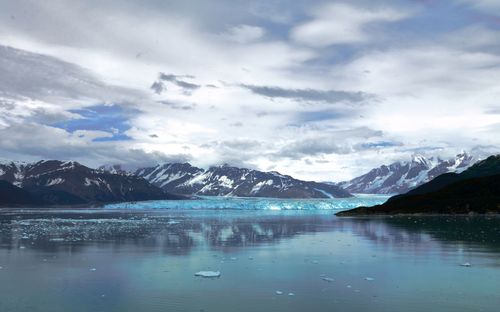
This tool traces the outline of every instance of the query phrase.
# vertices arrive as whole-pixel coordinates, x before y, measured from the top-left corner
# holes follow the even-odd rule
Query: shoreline
[[[102,206],[78,207],[0,207],[0,214],[6,213],[27,212],[55,212],[59,211],[74,212],[82,212],[88,210],[96,213],[103,212],[127,213],[134,212],[140,213],[147,212],[170,212],[174,211],[179,212],[208,212],[206,211],[219,212],[228,211],[252,214],[259,213],[266,214],[270,212],[277,213],[291,213],[295,212],[300,213],[328,215],[330,212],[332,217],[339,218],[358,218],[369,219],[409,217],[459,217],[463,218],[474,217],[500,217],[500,213],[459,213],[455,214],[445,213],[407,213],[387,214],[379,213],[357,214],[345,214],[343,213],[350,210],[343,211],[327,210],[309,210],[297,209],[275,210],[237,209],[220,208],[188,209],[155,208],[149,209],[106,209],[103,204]]]

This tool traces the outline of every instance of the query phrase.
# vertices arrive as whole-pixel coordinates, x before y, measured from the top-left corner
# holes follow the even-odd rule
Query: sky
[[[480,158],[500,151],[500,0],[353,0],[349,1],[273,0],[197,0],[98,0],[1,0],[0,5],[0,158],[27,161],[46,159],[75,160],[94,167],[105,164],[120,164],[133,168],[169,162],[188,162],[199,167],[226,164],[268,171],[274,170],[303,179],[323,181],[343,181],[364,173],[375,167],[419,155],[448,158],[464,150]]]

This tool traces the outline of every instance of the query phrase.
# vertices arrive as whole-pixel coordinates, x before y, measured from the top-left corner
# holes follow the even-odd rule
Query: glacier
[[[204,196],[199,199],[183,200],[157,200],[108,204],[103,208],[110,209],[145,209],[143,210],[154,209],[189,210],[266,210],[270,211],[291,210],[342,210],[354,208],[361,206],[373,206],[384,202],[390,197],[386,195],[373,195],[359,194],[351,198],[308,199],[285,199],[263,198],[222,197],[212,196]]]

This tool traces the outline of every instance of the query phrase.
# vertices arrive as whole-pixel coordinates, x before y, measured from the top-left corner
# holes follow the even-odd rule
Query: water
[[[28,210],[23,211],[5,210],[0,213],[0,311],[77,311],[139,311],[143,312],[158,311],[319,311],[497,311],[500,304],[500,217],[418,217],[369,218],[337,218],[328,210],[171,210],[167,209],[135,210],[106,209],[73,211]],[[195,278],[194,273],[203,270],[221,271],[221,277],[214,279]],[[470,268],[460,265],[469,262]]]
[[[176,209],[180,210],[193,209],[216,209],[220,210],[224,209],[239,210],[340,210],[345,210],[362,206],[371,206],[383,203],[390,197],[386,195],[357,195],[356,197],[348,198],[320,199],[283,199],[261,198],[246,198],[224,197],[203,197],[203,200],[166,200],[135,202],[129,202],[107,205],[106,208],[111,209]]]

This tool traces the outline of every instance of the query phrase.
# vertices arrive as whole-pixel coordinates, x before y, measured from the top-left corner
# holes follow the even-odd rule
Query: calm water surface
[[[441,217],[335,218],[330,211],[172,211],[148,210],[140,211],[0,211],[0,311],[121,311],[253,311],[500,311],[500,217]],[[199,270],[221,271],[221,278],[207,279],[193,276]]]

